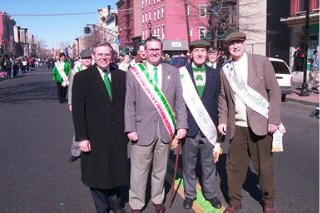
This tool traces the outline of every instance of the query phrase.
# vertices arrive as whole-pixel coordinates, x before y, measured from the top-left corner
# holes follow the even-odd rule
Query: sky
[[[111,8],[117,9],[115,4],[118,0],[42,0],[1,0],[0,7],[0,11],[4,11],[16,21],[16,25],[24,28],[28,28],[28,33],[33,35],[37,41],[44,40],[47,48],[59,48],[62,42],[70,46],[78,36],[84,36],[83,29],[87,24],[94,24],[99,22],[99,20],[97,8],[107,8],[107,5],[111,5]],[[29,16],[32,15],[38,15],[67,14],[71,14],[74,13],[90,13],[92,14],[60,16]]]

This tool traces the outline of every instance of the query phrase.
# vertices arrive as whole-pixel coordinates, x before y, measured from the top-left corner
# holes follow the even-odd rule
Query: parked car
[[[186,65],[187,63],[187,57],[185,56],[173,56],[170,61],[169,64],[176,66],[178,68]]]
[[[285,101],[286,99],[286,95],[292,93],[292,76],[291,71],[289,67],[285,61],[281,59],[276,58],[272,58],[268,57],[271,62],[275,71],[276,77],[281,90],[282,96],[282,101]]]

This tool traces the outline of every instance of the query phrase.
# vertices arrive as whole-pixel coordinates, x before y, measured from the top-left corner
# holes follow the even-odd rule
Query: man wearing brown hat
[[[228,179],[228,194],[230,199],[229,206],[225,209],[224,213],[233,213],[241,208],[242,194],[241,196],[242,185],[246,178],[249,161],[250,158],[259,176],[259,182],[261,189],[265,213],[274,213],[274,203],[275,195],[273,171],[272,134],[279,128],[280,120],[281,92],[271,63],[266,57],[247,53],[245,51],[246,43],[245,45],[246,35],[241,32],[234,32],[226,37],[225,41],[232,59],[226,62],[222,68],[221,73],[221,87],[219,99],[219,124],[218,128],[219,132],[225,135],[227,130],[230,131],[230,144],[227,158],[226,167]]]
[[[216,165],[214,161],[214,152],[222,150],[216,142],[216,126],[218,122],[218,101],[220,82],[220,78],[219,71],[210,67],[205,64],[208,53],[209,42],[205,40],[197,40],[190,43],[190,48],[193,62],[185,67],[180,68],[180,73],[182,84],[184,99],[188,108],[188,124],[189,128],[186,139],[182,146],[183,171],[184,189],[185,199],[182,206],[186,209],[191,208],[196,197],[196,169],[198,154],[200,156],[202,171],[202,191],[205,197],[211,204],[214,208],[221,209],[221,203],[217,196],[216,185]]]

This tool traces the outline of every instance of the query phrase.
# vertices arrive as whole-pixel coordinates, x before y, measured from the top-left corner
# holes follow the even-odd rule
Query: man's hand
[[[213,153],[214,163],[217,163],[219,161],[219,157],[223,152],[222,148],[221,148],[219,143],[217,143],[213,150]]]
[[[219,124],[218,126],[218,130],[222,135],[226,135],[227,124]]]
[[[127,134],[127,135],[129,139],[129,140],[133,142],[138,140],[137,132],[131,132]]]
[[[272,124],[268,124],[268,133],[272,134],[278,129],[278,125]]]
[[[70,104],[68,106],[71,113],[72,109],[72,105]]]
[[[178,129],[177,131],[177,135],[178,139],[182,139],[186,136],[187,130],[185,129]]]
[[[83,140],[85,141],[80,141],[79,143],[79,147],[82,152],[89,152],[91,151],[91,147],[90,142],[89,140]]]

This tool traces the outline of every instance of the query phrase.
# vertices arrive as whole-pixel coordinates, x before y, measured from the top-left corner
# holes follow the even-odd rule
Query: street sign
[[[120,38],[117,38],[115,39],[118,46],[120,46]]]

